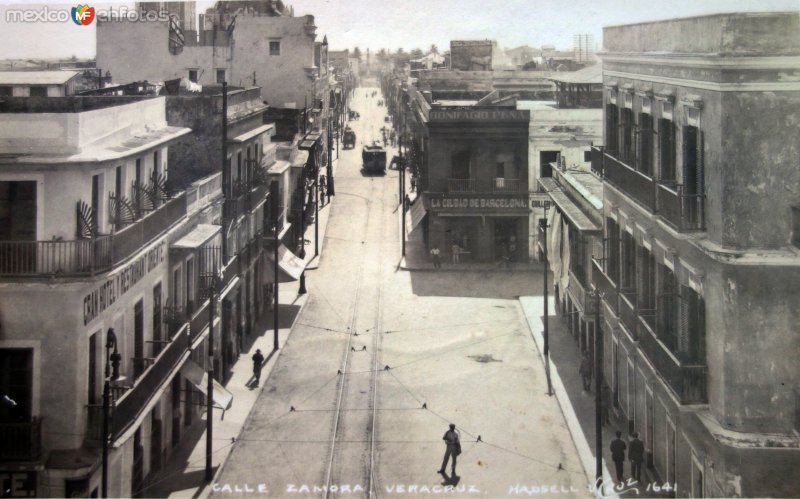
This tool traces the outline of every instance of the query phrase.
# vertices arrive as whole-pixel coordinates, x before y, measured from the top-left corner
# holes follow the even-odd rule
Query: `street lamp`
[[[549,331],[548,316],[549,312],[548,295],[548,281],[547,277],[548,269],[547,238],[547,212],[549,207],[549,203],[544,203],[544,219],[540,221],[540,228],[542,236],[540,243],[543,249],[543,307],[544,313],[543,320],[544,332],[543,330],[544,342],[544,359],[548,390],[547,394],[552,397],[553,393],[550,373],[549,356]]]
[[[595,451],[596,461],[596,479],[597,491],[602,484],[602,454],[603,450],[602,445],[602,407],[603,403],[602,399],[603,371],[603,344],[602,331],[600,321],[600,301],[603,295],[595,285],[590,294],[594,300],[595,304],[594,348],[595,390],[595,417],[596,447]]]
[[[106,357],[104,377],[103,408],[103,431],[102,454],[102,482],[101,487],[102,497],[108,497],[108,464],[109,442],[109,429],[111,414],[111,394],[110,392],[111,382],[119,379],[119,369],[121,357],[117,349],[117,338],[113,328],[109,328],[107,332],[105,348],[106,348]]]
[[[215,256],[211,256],[214,258],[212,275],[210,277],[206,291],[209,297],[209,321],[208,352],[206,407],[207,417],[206,430],[205,480],[210,483],[213,479],[213,465],[212,461],[213,447],[213,389],[214,367],[214,331],[215,309],[215,293],[221,280],[218,269]]]

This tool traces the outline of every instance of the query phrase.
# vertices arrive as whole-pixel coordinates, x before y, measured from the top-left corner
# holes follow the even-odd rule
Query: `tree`
[[[410,54],[412,60],[413,59],[419,59],[423,57],[425,55],[421,49],[416,48],[412,50]]]
[[[405,54],[405,52],[403,48],[401,47],[399,48],[398,48],[396,53],[397,55],[401,55]]]
[[[353,52],[352,57],[360,59],[361,55],[361,53],[360,48],[356,46],[353,50]]]
[[[436,44],[432,44],[430,47],[429,52],[434,54],[438,54],[439,52],[438,48]]]

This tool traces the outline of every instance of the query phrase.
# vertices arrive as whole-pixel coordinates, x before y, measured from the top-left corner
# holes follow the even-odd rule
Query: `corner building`
[[[800,114],[800,17],[797,12],[723,14],[604,28],[603,58],[604,148],[594,148],[592,169],[603,178],[604,251],[593,258],[593,283],[602,293],[605,374],[613,394],[612,408],[628,422],[628,432],[639,431],[646,448],[646,464],[653,479],[676,486],[677,496],[793,496],[800,490],[798,435],[800,428],[798,385],[800,252],[798,119]]]

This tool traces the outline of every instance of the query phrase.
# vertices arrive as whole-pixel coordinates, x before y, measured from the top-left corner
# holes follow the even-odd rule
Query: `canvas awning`
[[[575,203],[562,191],[552,191],[548,193],[551,197],[561,213],[574,225],[577,230],[584,232],[598,232],[602,229],[590,219],[579,206]]]
[[[411,206],[411,209],[409,210],[411,221],[411,225],[410,230],[414,230],[422,221],[427,213],[424,203],[422,198],[418,198]]]
[[[281,244],[278,249],[278,283],[290,282],[298,280],[305,269],[306,263],[289,250],[285,245]],[[265,282],[272,282],[275,280],[274,273],[274,255],[272,250],[266,250],[268,262],[265,268]]]
[[[207,395],[208,372],[191,359],[188,359],[182,367],[179,373],[205,395]],[[215,380],[212,381],[213,391],[212,397],[215,407],[224,410],[229,409],[232,404],[233,394]]]

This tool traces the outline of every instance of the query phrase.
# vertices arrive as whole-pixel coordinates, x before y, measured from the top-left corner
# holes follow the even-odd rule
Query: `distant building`
[[[197,28],[197,22],[196,1],[191,0],[185,1],[158,1],[136,2],[136,9],[141,12],[150,13],[154,13],[167,12],[179,20],[181,28],[185,31],[195,31]]]
[[[541,61],[541,49],[531,47],[524,45],[516,48],[508,49],[505,52],[510,64],[521,67],[531,62]]]
[[[334,68],[334,72],[341,73],[347,71],[350,67],[350,59],[351,59],[348,48],[344,50],[336,51],[328,50],[329,65]]]
[[[449,66],[452,70],[475,71],[491,71],[493,68],[493,62],[497,57],[498,48],[495,40],[452,40],[450,44],[451,61]]]
[[[592,34],[574,34],[573,41],[574,61],[577,63],[588,63],[595,60],[595,55],[594,38]]]
[[[82,73],[75,71],[58,71],[8,71],[0,72],[0,97],[59,97],[70,96],[74,94],[76,81]]]

